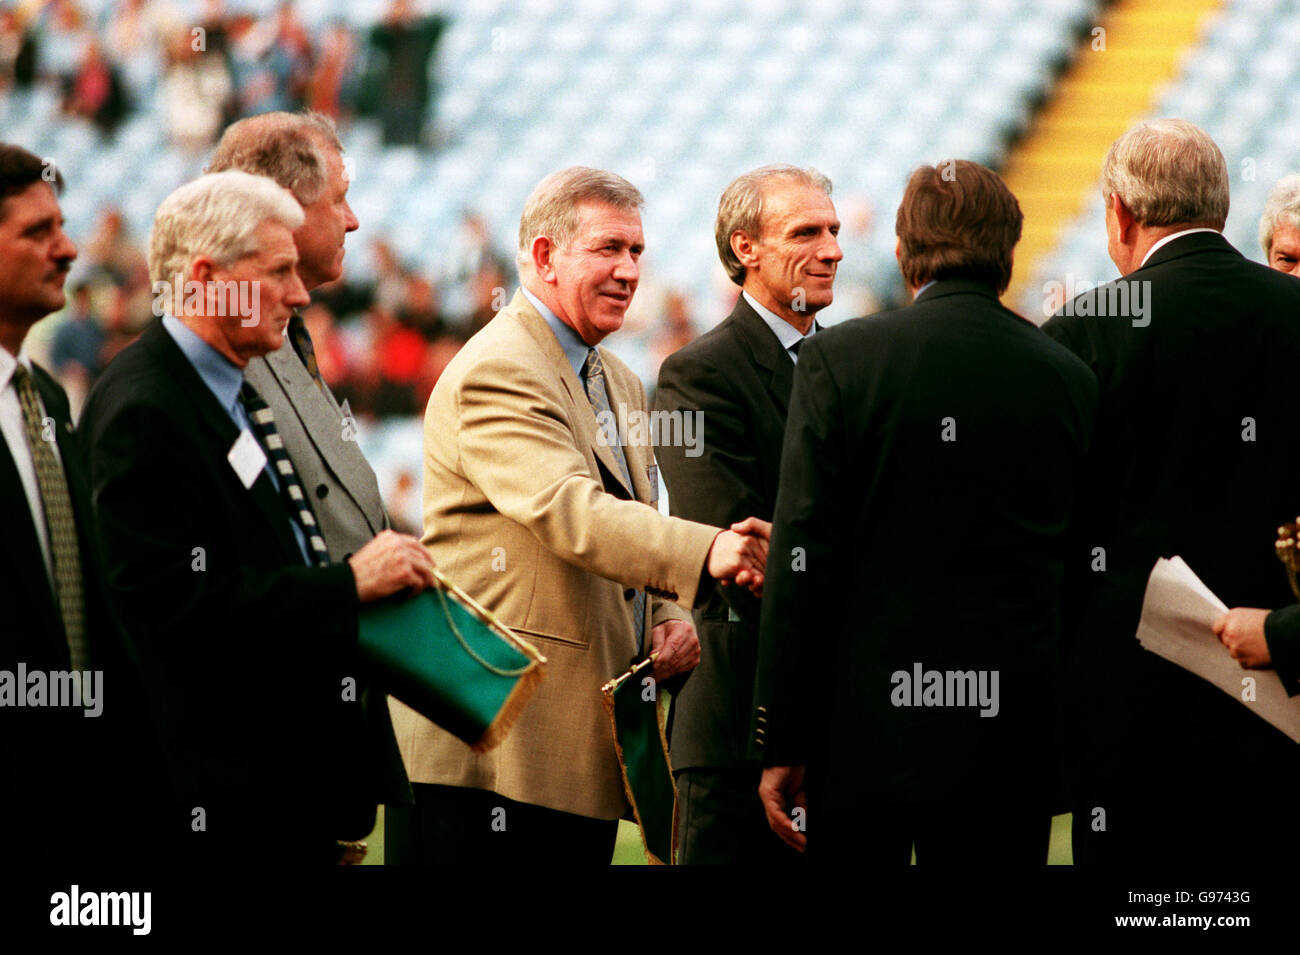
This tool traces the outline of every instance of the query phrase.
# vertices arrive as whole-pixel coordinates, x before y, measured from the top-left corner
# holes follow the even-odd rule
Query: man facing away
[[[916,302],[908,308],[855,320],[817,334],[800,352],[785,439],[761,627],[757,701],[767,709],[765,763],[760,790],[773,831],[814,860],[907,866],[914,847],[918,863],[1034,866],[1045,863],[1057,770],[1053,737],[1060,585],[1067,528],[1095,412],[1096,382],[1080,361],[997,301],[1008,282],[1023,219],[1017,202],[997,174],[973,162],[952,160],[913,172],[897,214],[898,263]]]

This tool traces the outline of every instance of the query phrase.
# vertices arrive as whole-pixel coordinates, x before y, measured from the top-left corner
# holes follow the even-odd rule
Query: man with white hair
[[[1291,174],[1279,180],[1270,194],[1260,221],[1260,242],[1270,268],[1300,277],[1300,174]]]
[[[1187,121],[1168,119],[1138,125],[1113,143],[1101,169],[1109,254],[1124,277],[1073,299],[1043,327],[1095,371],[1101,387],[1099,415],[1075,525],[1075,548],[1067,558],[1063,634],[1074,791],[1074,850],[1076,863],[1222,865],[1292,860],[1300,849],[1300,817],[1293,808],[1300,787],[1300,754],[1291,740],[1250,711],[1254,684],[1243,683],[1241,700],[1140,648],[1135,636],[1149,573],[1158,558],[1177,555],[1230,607],[1278,607],[1292,599],[1272,549],[1275,527],[1296,515],[1300,452],[1294,421],[1294,361],[1300,350],[1300,283],[1245,258],[1221,236],[1229,205],[1228,173],[1222,153],[1206,133]]]
[[[179,861],[238,861],[240,844],[257,834],[267,804],[286,805],[267,844],[249,850],[282,861],[337,862],[341,841],[362,838],[374,826],[378,755],[368,751],[356,694],[358,607],[391,594],[433,584],[431,564],[416,539],[385,532],[345,561],[332,561],[297,472],[283,449],[273,413],[242,373],[250,360],[281,347],[291,310],[307,303],[292,233],[304,219],[295,197],[267,179],[238,171],[204,176],[172,193],[158,209],[150,239],[149,262],[158,300],[169,308],[108,367],[87,400],[83,426],[91,461],[93,496],[112,597],[139,662],[175,790],[164,826]]]

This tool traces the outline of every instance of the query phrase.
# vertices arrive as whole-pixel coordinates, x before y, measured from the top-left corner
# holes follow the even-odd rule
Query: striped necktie
[[[609,416],[611,409],[607,392],[602,361],[595,347],[589,349],[584,369],[585,387],[589,402],[599,421],[608,421],[609,417],[601,418],[602,412]],[[638,657],[643,649],[646,614],[646,593],[641,589],[636,589],[633,604]],[[623,447],[615,442],[611,447],[622,472],[621,476],[630,491],[633,487]]]
[[[85,669],[88,662],[86,641],[82,567],[75,518],[65,473],[51,446],[55,435],[43,433],[45,423],[31,376],[25,366],[19,363],[13,373],[13,382],[21,405],[28,443],[32,453],[44,514],[54,571],[54,590],[68,643],[71,665],[74,670]]]
[[[290,457],[278,433],[271,410],[252,385],[245,380],[241,388],[240,398],[251,420],[255,434],[275,469],[281,492],[293,518],[303,532],[308,544],[312,562],[316,567],[330,564],[328,549]]]

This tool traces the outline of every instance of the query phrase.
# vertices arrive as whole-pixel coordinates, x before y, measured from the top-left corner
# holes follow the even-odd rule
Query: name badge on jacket
[[[267,463],[267,456],[251,432],[247,430],[243,430],[228,452],[227,459],[246,490],[250,489]]]
[[[659,470],[657,464],[648,465],[646,469],[650,495],[650,502],[651,506],[657,509],[659,502]]]

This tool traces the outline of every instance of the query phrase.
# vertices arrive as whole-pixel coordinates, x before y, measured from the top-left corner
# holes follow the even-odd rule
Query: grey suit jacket
[[[287,338],[282,348],[263,357],[252,359],[245,368],[245,379],[252,384],[271,408],[277,428],[302,483],[329,548],[331,562],[342,562],[390,525],[374,473],[354,439],[355,433],[328,388],[318,388]],[[384,801],[392,805],[410,802],[409,785],[393,733],[384,690],[367,683],[359,688],[372,752],[382,754],[373,770],[382,774]]]
[[[344,435],[354,435],[332,393],[316,386],[288,339],[280,350],[249,362],[244,378],[254,386],[272,410],[279,433],[290,456],[329,546],[331,561],[338,562],[355,552],[389,524],[375,475],[354,440]]]

